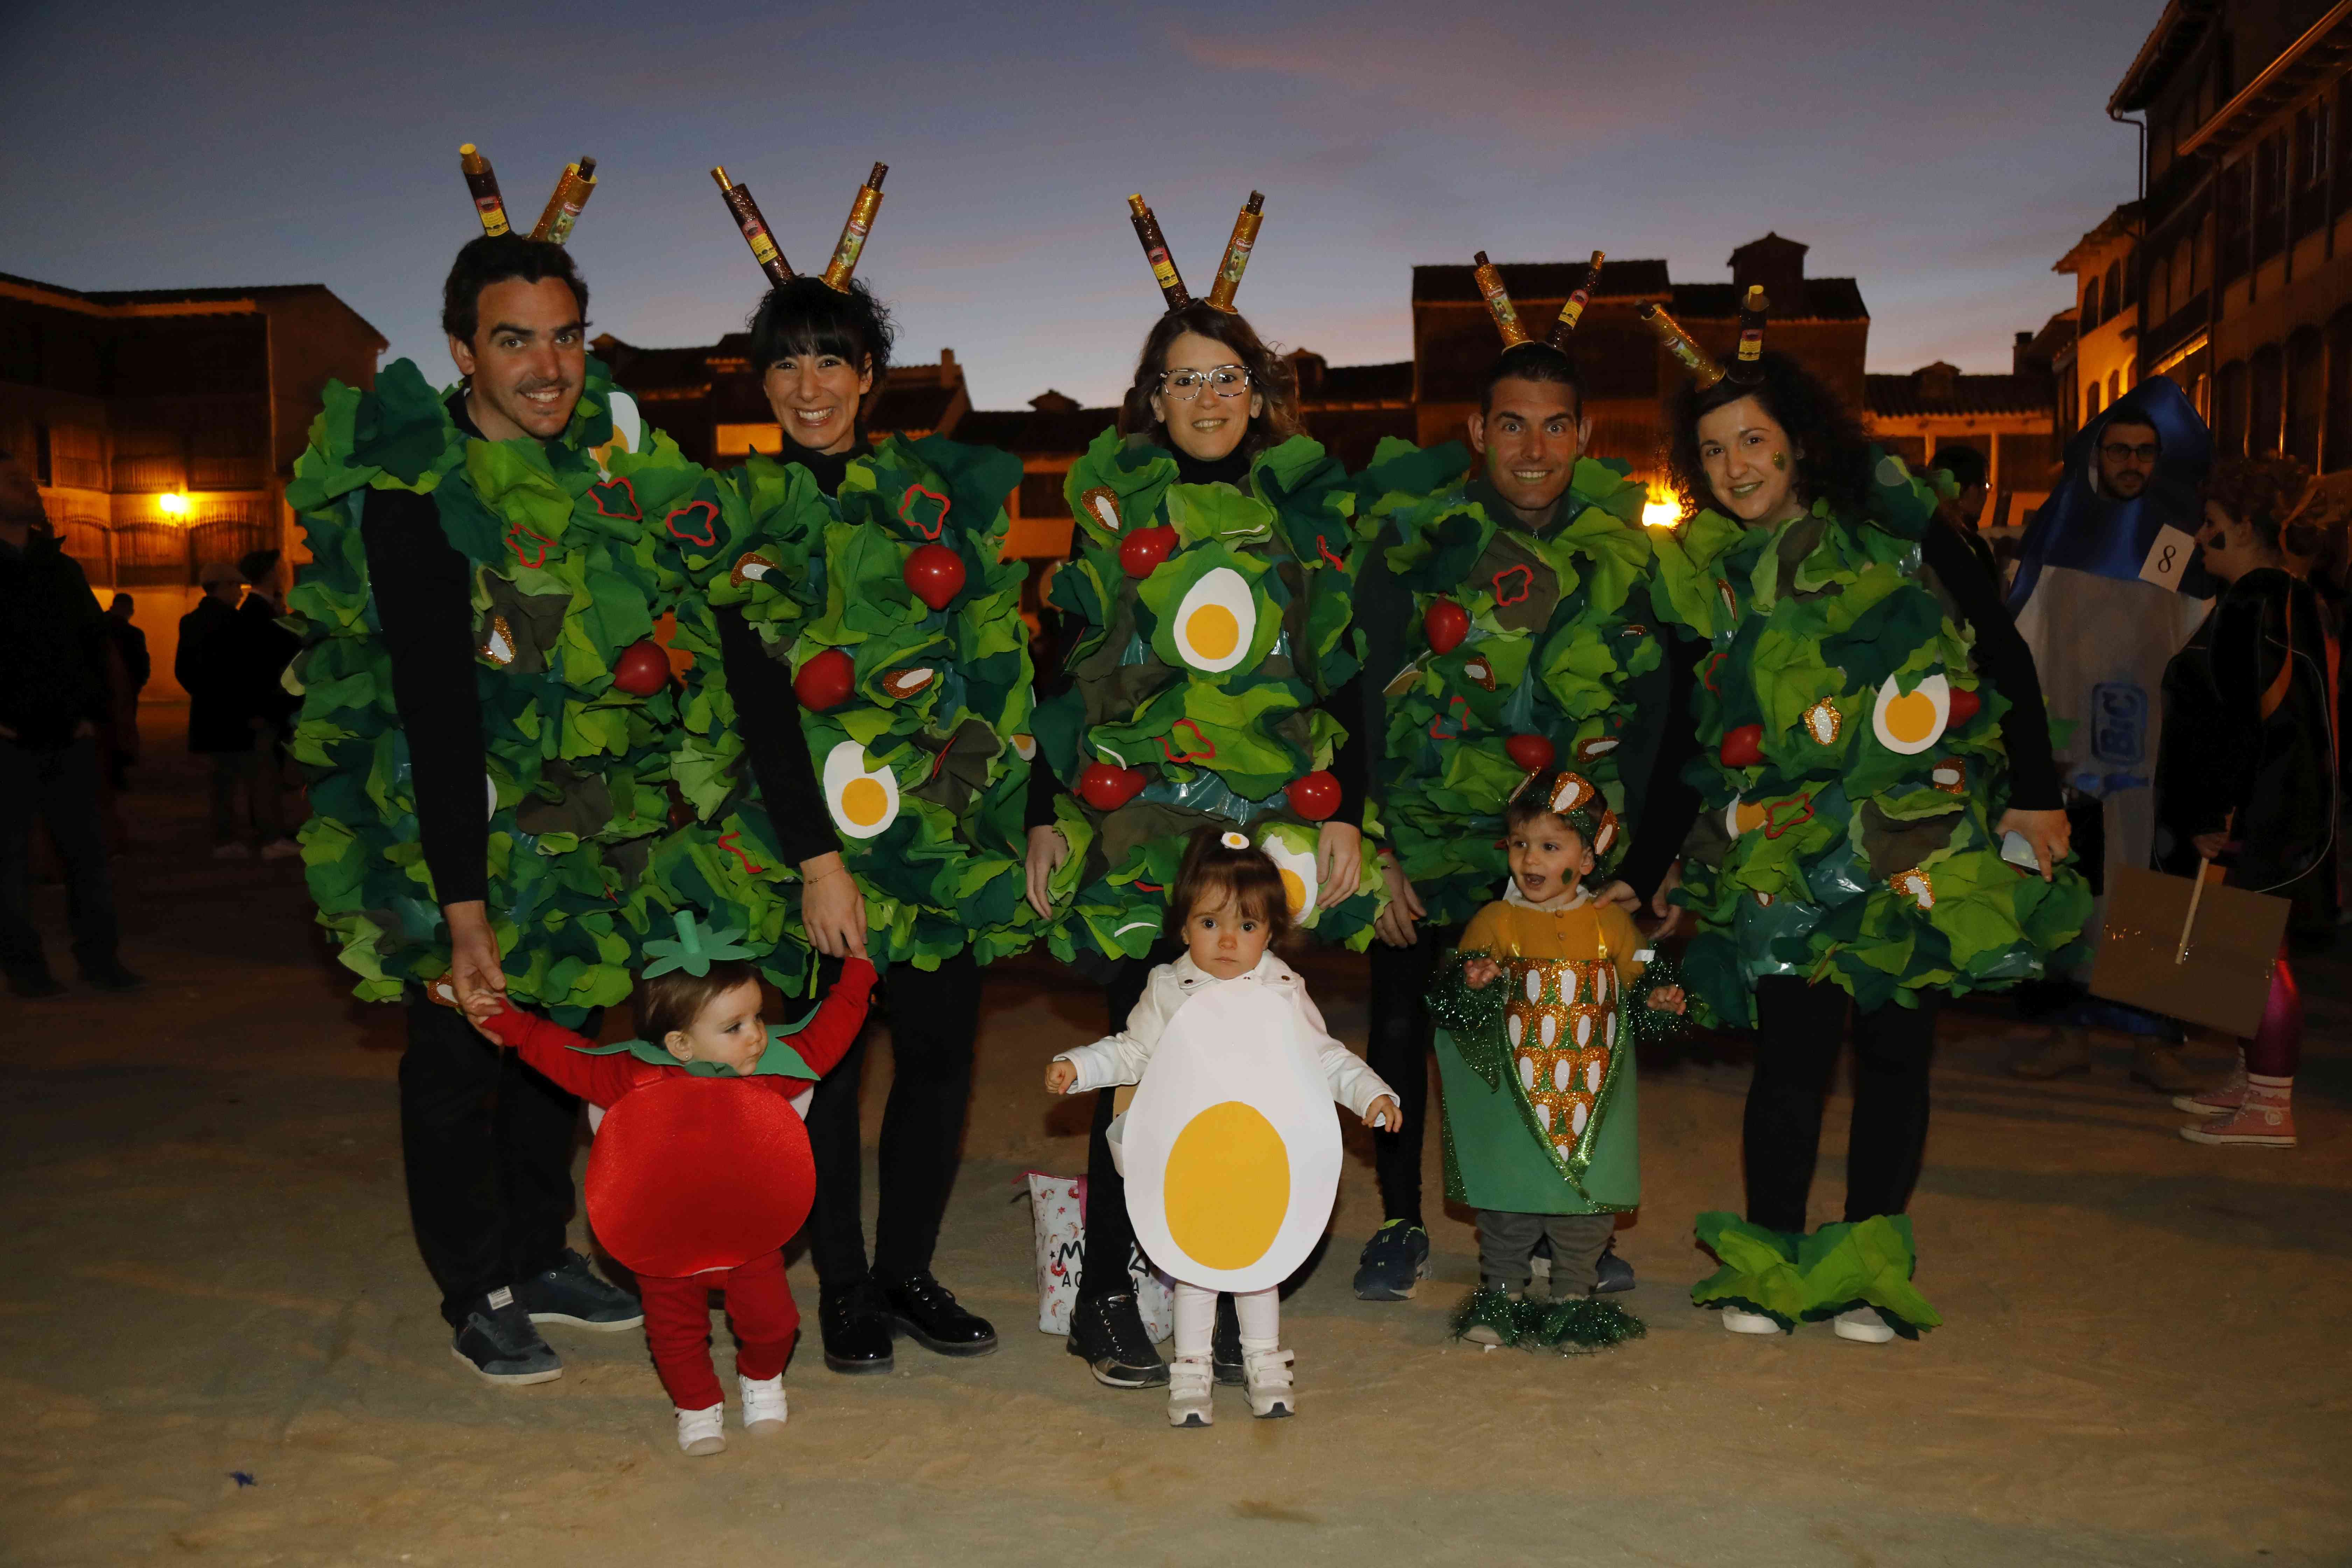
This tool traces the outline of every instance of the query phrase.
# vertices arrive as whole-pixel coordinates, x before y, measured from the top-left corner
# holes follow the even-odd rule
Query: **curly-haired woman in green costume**
[[[1699,917],[1685,973],[1717,1016],[1757,1028],[1756,1063],[1743,1124],[1747,1216],[1702,1215],[1699,1234],[1726,1267],[1695,1291],[1735,1331],[1765,1333],[1829,1316],[1842,1338],[1876,1343],[1940,1321],[1914,1289],[1907,1205],[1924,1155],[1935,1023],[1944,995],[2029,976],[2077,933],[2088,900],[2079,878],[2058,868],[2068,847],[2043,705],[2030,656],[1958,536],[1931,524],[1932,499],[1896,460],[1870,447],[1852,416],[1814,376],[1786,357],[1764,353],[1730,376],[1691,348],[1695,380],[1669,405],[1669,469],[1696,515],[1658,544],[1656,605],[1686,633],[1667,733],[1627,880],[1666,914],[1667,862],[1681,845],[1679,903]],[[1823,1105],[1852,1011],[1857,1063],[1844,1223],[1806,1232]]]
[[[1106,988],[1111,1028],[1118,1028],[1154,967],[1182,950],[1160,926],[1164,894],[1189,829],[1214,819],[1279,837],[1299,921],[1328,935],[1363,877],[1364,747],[1347,726],[1362,707],[1344,644],[1353,530],[1339,498],[1339,468],[1300,435],[1292,374],[1243,316],[1195,300],[1167,312],[1147,336],[1118,424],[1073,470],[1074,549],[1051,594],[1073,628],[1056,665],[1058,691],[1039,702],[1039,763],[1031,776],[1027,863],[1030,898],[1042,915],[1074,877],[1080,885],[1055,946],[1066,957],[1110,961]],[[1068,1345],[1108,1387],[1164,1385],[1168,1375],[1142,1327],[1127,1269],[1134,1241],[1106,1139],[1113,1095],[1102,1092],[1090,1134],[1086,1262]],[[1238,1382],[1238,1352],[1220,1331],[1220,1371]],[[1360,939],[1370,940],[1370,900],[1360,900]],[[1202,610],[1221,589],[1234,590],[1231,602]],[[1308,778],[1320,797],[1284,790]]]

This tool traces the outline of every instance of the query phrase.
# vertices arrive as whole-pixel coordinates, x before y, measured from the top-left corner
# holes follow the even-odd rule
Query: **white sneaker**
[[[1212,1369],[1209,1358],[1178,1356],[1170,1363],[1169,1419],[1172,1427],[1204,1427],[1213,1424],[1212,1388]]]
[[[763,1436],[772,1436],[782,1430],[788,1419],[787,1398],[782,1373],[767,1380],[755,1380],[738,1375],[741,1396],[741,1419],[745,1432]]]
[[[1245,1394],[1255,1418],[1288,1417],[1296,1413],[1296,1400],[1291,1369],[1296,1353],[1280,1348],[1265,1351],[1244,1351],[1244,1363]]]
[[[267,862],[299,857],[301,853],[300,846],[294,839],[282,837],[273,840],[259,850],[259,858]]]
[[[250,847],[241,840],[233,840],[215,847],[211,852],[212,858],[217,860],[247,859],[251,858],[253,853]]]
[[[1721,1308],[1719,1314],[1723,1327],[1728,1331],[1752,1335],[1775,1334],[1782,1332],[1781,1325],[1769,1316],[1747,1311],[1731,1305]]]
[[[726,1447],[723,1426],[724,1403],[702,1410],[691,1411],[675,1408],[678,1443],[682,1452],[690,1457],[706,1457],[722,1452]]]
[[[1832,1321],[1834,1334],[1843,1339],[1862,1343],[1886,1343],[1895,1337],[1895,1331],[1874,1307],[1861,1305],[1836,1315]]]

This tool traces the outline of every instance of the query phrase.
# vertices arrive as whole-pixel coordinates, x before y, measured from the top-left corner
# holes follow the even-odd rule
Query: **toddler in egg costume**
[[[1633,1038],[1619,1022],[1685,1010],[1680,986],[1652,984],[1638,1010],[1623,1004],[1646,968],[1641,935],[1623,909],[1597,902],[1581,883],[1616,842],[1616,822],[1592,784],[1576,773],[1550,769],[1529,776],[1505,809],[1510,883],[1504,899],[1485,906],[1465,927],[1458,956],[1432,990],[1447,1132],[1444,1145],[1448,1196],[1477,1209],[1481,1285],[1456,1314],[1457,1332],[1479,1344],[1538,1343],[1572,1350],[1595,1348],[1640,1334],[1642,1325],[1612,1301],[1589,1298],[1617,1215],[1640,1204]],[[1554,1249],[1549,1305],[1523,1301],[1533,1248],[1547,1237]]]
[[[1135,1099],[1110,1131],[1138,1239],[1175,1281],[1175,1355],[1170,1369],[1170,1424],[1202,1427],[1213,1422],[1211,1340],[1218,1292],[1234,1294],[1248,1405],[1256,1417],[1289,1416],[1296,1409],[1291,1352],[1280,1347],[1277,1288],[1320,1238],[1335,1198],[1340,1154],[1336,1121],[1325,1108],[1336,1099],[1372,1127],[1393,1130],[1402,1123],[1392,1089],[1330,1034],[1298,975],[1267,950],[1288,931],[1290,907],[1276,867],[1241,833],[1203,829],[1191,842],[1169,904],[1181,915],[1186,954],[1156,969],[1119,1034],[1055,1057],[1045,1076],[1049,1091],[1065,1094],[1139,1082]]]
[[[637,1276],[650,1353],[675,1409],[680,1449],[698,1458],[724,1450],[724,1399],[709,1353],[709,1291],[722,1290],[736,1335],[743,1428],[755,1436],[781,1431],[788,1415],[782,1375],[800,1322],[780,1250],[805,1220],[814,1189],[814,1163],[800,1113],[815,1081],[842,1059],[863,1025],[877,972],[864,957],[851,957],[819,1008],[791,1032],[763,1026],[761,976],[732,931],[708,933],[681,914],[678,942],[652,942],[633,1002],[643,1039],[601,1047],[541,1018],[513,1009],[492,1016],[481,1026],[547,1077],[608,1112],[599,1125],[584,1184],[590,1220],[605,1249]]]

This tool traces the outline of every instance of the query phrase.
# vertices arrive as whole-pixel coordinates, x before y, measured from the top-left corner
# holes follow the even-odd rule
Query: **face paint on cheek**
[[[1786,451],[1775,451],[1771,458],[1772,466],[1779,471],[1785,471],[1788,467],[1788,457]]]

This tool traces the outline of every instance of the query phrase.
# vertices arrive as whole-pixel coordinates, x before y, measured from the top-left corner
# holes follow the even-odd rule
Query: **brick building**
[[[133,589],[155,663],[154,696],[177,694],[169,673],[177,625],[202,565],[272,546],[299,556],[283,491],[330,377],[370,388],[385,339],[321,284],[170,290],[82,291],[0,273],[0,444],[33,466],[50,521],[95,587]]]

